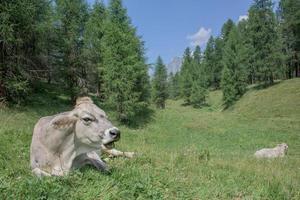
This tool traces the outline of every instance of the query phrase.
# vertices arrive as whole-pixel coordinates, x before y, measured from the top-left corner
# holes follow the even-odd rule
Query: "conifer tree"
[[[171,72],[168,79],[168,97],[172,99],[177,99],[180,95],[180,77],[179,72],[176,72],[174,76],[172,72]]]
[[[32,90],[34,81],[41,75],[37,71],[38,67],[45,68],[48,63],[41,58],[47,57],[47,49],[44,45],[45,38],[49,35],[51,28],[47,26],[50,20],[51,8],[49,1],[45,0],[28,1],[18,0],[13,1],[7,0],[3,0],[0,4],[0,16],[1,20],[0,27],[0,101],[5,100],[10,102],[19,103],[25,99]]]
[[[183,63],[181,68],[180,77],[180,81],[181,95],[184,99],[185,103],[189,104],[190,103],[190,99],[192,83],[192,77],[191,73],[192,69],[192,60],[190,48],[186,48],[184,54],[183,59]]]
[[[113,107],[117,112],[117,118],[124,123],[131,123],[137,115],[146,109],[148,105],[149,95],[149,81],[147,65],[145,63],[143,42],[141,42],[140,38],[136,35],[136,31],[131,24],[125,8],[123,8],[121,0],[110,0],[108,8],[108,19],[105,24],[105,33],[103,38],[104,52],[103,56],[104,74],[104,83],[105,97],[109,105]]]
[[[273,10],[273,4],[271,0],[255,0],[254,5],[250,8],[249,13],[249,24],[248,22],[249,30],[249,38],[251,38],[251,44],[253,47],[254,53],[253,64],[258,81],[263,83],[266,85],[272,84],[274,82],[274,78],[278,78],[282,77],[282,57],[281,48],[279,40],[278,28]]]
[[[205,71],[204,69],[206,76],[207,74],[208,80],[208,85],[211,86],[213,85],[214,79],[214,74],[215,60],[215,41],[213,37],[214,36],[211,36],[208,41],[204,54],[204,65]]]
[[[205,73],[204,72],[204,68],[201,62],[199,65],[194,59],[192,63],[193,69],[193,71],[191,71],[192,82],[191,89],[191,94],[189,98],[189,101],[191,105],[195,107],[199,107],[203,106],[206,102],[206,98],[208,93],[207,86],[207,77]]]
[[[300,0],[281,0],[279,6],[279,13],[280,21],[281,35],[283,40],[284,46],[285,60],[287,68],[286,72],[287,78],[300,77],[300,19]]]
[[[165,102],[168,96],[167,85],[167,71],[165,66],[160,56],[157,59],[155,67],[155,71],[153,81],[153,100],[157,108],[164,109],[165,107]]]
[[[223,58],[224,67],[222,73],[222,77],[221,88],[222,86],[224,104],[226,108],[230,106],[243,95],[246,89],[246,77],[245,66],[243,66],[243,60],[245,56],[244,52],[244,47],[239,33],[236,27],[234,26],[231,31],[229,35],[228,40],[226,43],[224,51]]]
[[[220,88],[221,77],[222,73],[223,65],[222,61],[223,51],[224,44],[223,40],[219,37],[217,37],[216,39],[215,37],[214,55],[214,64],[213,71],[212,86],[213,88],[218,89]]]
[[[83,37],[84,30],[86,22],[88,18],[87,5],[84,0],[56,0],[57,11],[59,20],[59,28],[60,32],[59,36],[61,40],[60,43],[59,50],[62,56],[62,62],[60,65],[62,70],[60,74],[67,85],[70,96],[72,101],[75,101],[76,97],[79,93],[86,93],[86,69],[84,64],[83,53],[84,42]]]
[[[103,79],[104,74],[103,73],[104,70],[103,57],[104,50],[103,39],[105,31],[105,22],[107,15],[106,9],[102,1],[97,0],[94,5],[91,13],[89,19],[86,24],[85,39],[85,48],[84,55],[89,74],[87,74],[89,78],[88,78],[90,86],[93,92],[94,90],[100,99],[104,99]]]
[[[194,62],[198,65],[200,65],[202,61],[201,49],[200,46],[197,45],[195,48],[194,52],[193,53],[193,58]]]
[[[253,64],[254,62],[254,54],[255,54],[253,46],[251,44],[251,39],[249,33],[249,21],[247,20],[243,20],[239,22],[237,26],[241,39],[242,42],[245,48],[245,54],[247,54],[247,56],[246,56],[243,64],[246,68],[246,71],[248,78],[247,82],[250,84],[254,84],[255,82],[256,75],[256,71]]]
[[[221,31],[221,35],[223,42],[224,46],[225,45],[229,37],[229,35],[232,29],[235,25],[233,21],[230,19],[228,19],[224,24],[222,27]]]

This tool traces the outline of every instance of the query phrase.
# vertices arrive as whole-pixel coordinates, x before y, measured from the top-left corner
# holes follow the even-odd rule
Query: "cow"
[[[288,146],[286,143],[281,143],[283,144],[279,144],[274,148],[266,148],[256,151],[254,155],[257,158],[270,158],[283,157],[287,154]]]
[[[104,111],[95,105],[90,97],[81,97],[76,100],[75,108],[71,111],[62,113],[52,116],[42,117],[37,123],[34,128],[30,152],[30,164],[33,173],[38,176],[63,176],[69,173],[71,170],[80,168],[83,166],[88,164],[93,166],[100,171],[105,172],[109,172],[109,168],[105,162],[100,157],[102,149],[113,156],[123,156],[132,157],[134,152],[122,152],[112,148],[114,143],[120,139],[120,130],[112,125]]]

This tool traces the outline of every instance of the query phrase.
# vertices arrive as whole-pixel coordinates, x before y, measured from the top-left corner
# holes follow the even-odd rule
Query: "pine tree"
[[[232,29],[235,25],[233,21],[230,19],[228,19],[224,24],[222,27],[221,31],[221,35],[224,45],[225,45],[229,37],[229,35]]]
[[[281,33],[284,45],[284,51],[286,59],[285,60],[287,68],[286,73],[288,78],[296,77],[300,77],[300,19],[300,0],[281,0],[279,5],[280,23]]]
[[[245,52],[244,53],[246,54],[242,64],[246,67],[246,73],[248,77],[248,81],[246,81],[250,84],[254,84],[256,79],[256,72],[254,64],[255,60],[255,51],[253,46],[251,43],[251,38],[249,32],[249,21],[247,20],[243,20],[238,23],[238,31],[239,31],[244,48]]]
[[[172,72],[171,72],[168,79],[168,94],[169,98],[173,99],[177,99],[180,95],[180,77],[179,72],[175,73],[175,74],[174,76]]]
[[[271,0],[255,0],[254,5],[250,8],[249,13],[249,36],[251,39],[251,44],[253,47],[255,53],[254,58],[254,67],[258,81],[263,83],[266,85],[272,84],[274,82],[274,78],[280,78],[282,75],[282,60],[281,62],[282,57],[280,44],[279,40],[279,34],[278,28],[273,10],[273,5]]]
[[[202,61],[201,49],[200,46],[197,45],[195,48],[194,52],[193,53],[193,59],[196,64],[200,65]]]
[[[104,76],[104,83],[103,88],[105,92],[105,96],[107,103],[117,111],[117,118],[124,123],[129,123],[133,122],[136,116],[148,107],[149,93],[149,81],[147,65],[145,63],[143,42],[141,42],[140,38],[136,35],[136,31],[131,24],[125,8],[123,8],[121,0],[112,0],[109,2],[108,13],[108,19],[105,23],[105,33],[103,38],[104,52],[103,56]]]
[[[48,56],[45,46],[45,40],[50,32],[51,27],[48,27],[51,8],[49,1],[45,0],[28,1],[18,0],[13,1],[7,0],[2,0],[0,8],[0,17],[1,19],[0,30],[0,101],[4,99],[10,102],[22,102],[28,95],[32,91],[35,80],[40,79],[40,73],[37,71],[44,71],[48,63],[43,58]]]
[[[181,95],[186,103],[188,104],[190,103],[190,99],[192,83],[192,77],[191,73],[192,67],[192,60],[190,48],[186,48],[184,54],[183,59],[183,63],[181,68],[180,77],[180,81]]]
[[[223,40],[219,37],[218,36],[215,40],[214,56],[214,60],[213,75],[212,84],[213,88],[218,89],[220,88],[221,77],[222,73],[223,65],[222,61],[223,51],[224,44]]]
[[[199,64],[195,61],[193,61],[192,65],[194,66],[193,69],[191,76],[192,77],[191,94],[189,98],[189,101],[191,105],[198,108],[199,107],[203,106],[206,102],[206,98],[208,93],[207,86],[207,78],[204,72],[204,69],[202,63]]]
[[[223,93],[223,97],[224,103],[226,108],[230,106],[243,95],[246,89],[246,81],[247,77],[245,71],[245,66],[243,66],[243,60],[245,56],[244,52],[244,47],[239,33],[236,27],[234,26],[231,31],[225,46],[223,58],[224,68],[222,74],[222,80],[221,85]]]
[[[96,1],[94,5],[91,13],[89,19],[86,24],[86,29],[84,37],[85,39],[85,47],[84,56],[86,61],[86,65],[88,69],[88,78],[91,90],[96,92],[97,96],[100,97],[100,100],[103,100],[104,96],[103,84],[104,80],[104,76],[103,72],[104,72],[103,56],[104,50],[103,39],[105,32],[105,22],[107,15],[106,9],[102,1]]]
[[[204,54],[204,62],[205,74],[207,75],[208,79],[208,84],[209,86],[213,86],[214,82],[214,69],[216,61],[215,58],[215,41],[213,37],[214,36],[211,36],[208,41]]]
[[[62,69],[60,74],[67,85],[70,96],[72,101],[75,101],[76,97],[79,93],[86,93],[87,82],[86,79],[86,69],[84,63],[83,50],[84,44],[83,35],[86,22],[88,18],[87,5],[84,0],[57,0],[56,3],[58,16],[59,20],[58,27],[60,31],[59,35],[61,40],[60,43],[59,50],[62,56],[62,62],[60,65],[61,69]]]
[[[158,57],[157,62],[156,60],[155,71],[153,81],[153,100],[157,108],[164,109],[165,107],[165,102],[168,96],[167,85],[167,71],[165,66],[161,58],[162,57]]]

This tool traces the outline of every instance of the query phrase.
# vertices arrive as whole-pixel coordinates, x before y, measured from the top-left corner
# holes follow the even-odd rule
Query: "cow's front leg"
[[[135,154],[134,152],[123,152],[113,148],[114,149],[109,149],[104,145],[102,145],[101,148],[103,151],[104,152],[110,156],[108,157],[120,157],[120,156],[122,157],[133,158]]]
[[[33,172],[37,177],[50,176],[52,175],[44,171],[39,168],[36,168],[32,170],[32,174]]]
[[[91,152],[87,153],[88,161],[89,159],[90,164],[97,168],[99,170],[106,173],[110,173],[110,170],[108,166],[99,156],[94,150],[93,152]]]
[[[86,165],[90,165],[94,166],[97,170],[107,173],[111,172],[110,171],[108,165],[102,160],[101,159],[95,151],[91,152],[88,153],[84,154],[83,154],[77,157],[74,162],[72,167],[76,169],[78,169]]]

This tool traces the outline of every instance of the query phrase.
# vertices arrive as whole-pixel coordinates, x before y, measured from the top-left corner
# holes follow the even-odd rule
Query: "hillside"
[[[300,163],[299,154],[300,150],[299,95],[300,78],[286,81],[265,89],[257,89],[253,88],[230,110],[222,111],[222,95],[220,91],[211,92],[209,98],[209,106],[202,109],[195,109],[191,107],[182,105],[183,101],[168,101],[166,110],[156,110],[151,121],[143,127],[137,129],[133,129],[123,126],[118,126],[122,131],[122,139],[116,145],[119,149],[137,152],[139,156],[131,160],[119,158],[109,161],[112,171],[112,175],[104,175],[89,167],[76,171],[68,176],[61,178],[54,177],[39,179],[32,176],[29,167],[29,149],[33,126],[40,117],[64,111],[70,109],[63,95],[52,94],[46,95],[39,95],[39,99],[24,107],[0,109],[0,199],[128,199],[299,199],[300,177],[299,167]],[[288,157],[266,161],[253,159],[253,154],[256,150],[265,147],[270,147],[285,141],[289,146]]]
[[[271,117],[275,119],[291,119],[300,120],[300,78],[280,82],[271,87],[264,89],[257,89],[253,88],[242,97],[237,103],[234,107],[234,112],[243,114],[248,117],[262,118],[266,118]]]

